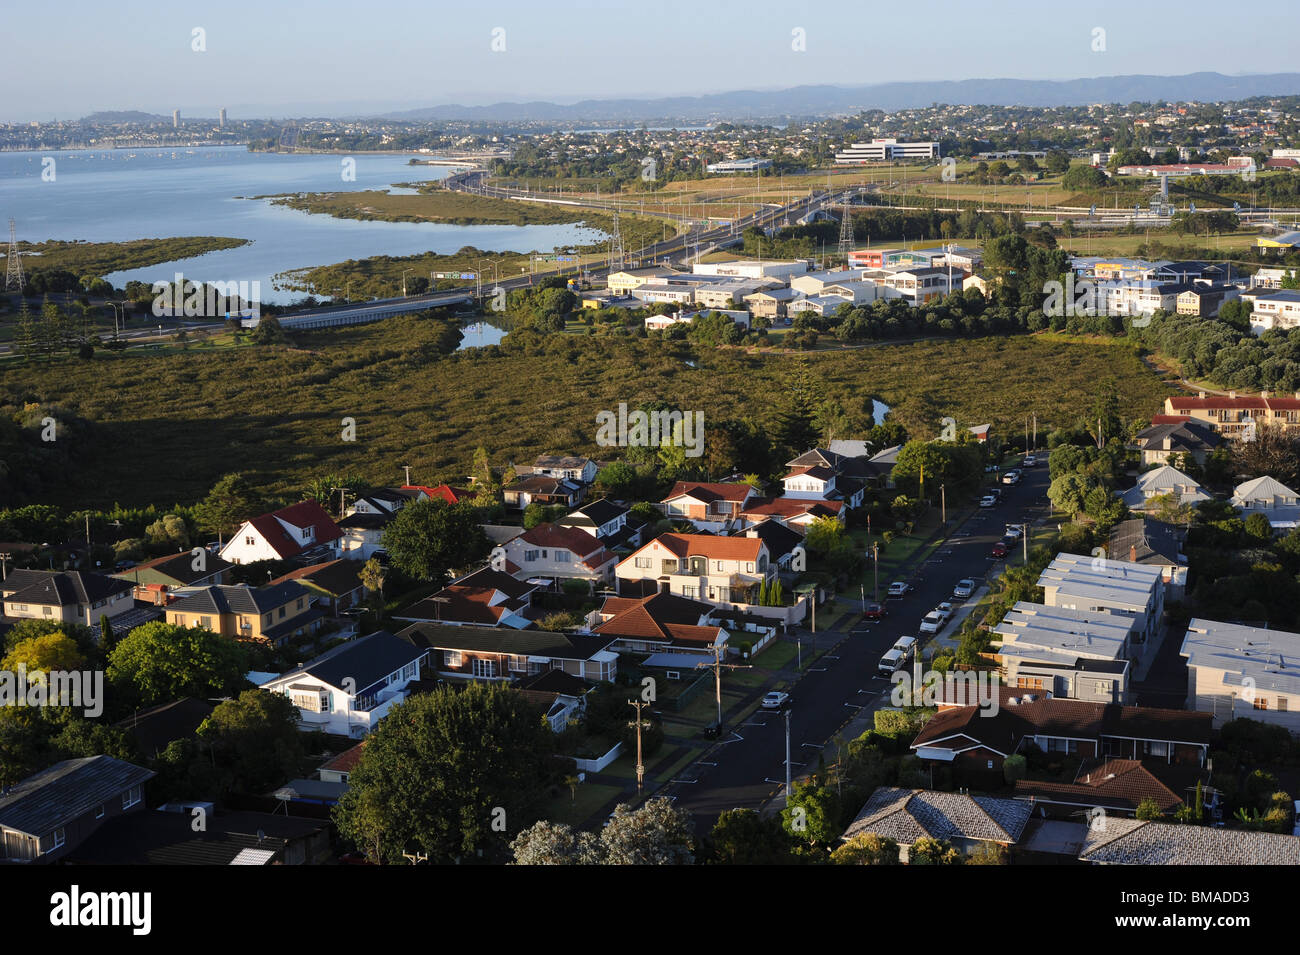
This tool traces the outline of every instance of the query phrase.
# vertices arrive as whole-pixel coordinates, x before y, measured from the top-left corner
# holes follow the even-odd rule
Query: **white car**
[[[935,609],[935,613],[939,615],[943,623],[947,623],[952,618],[953,608],[951,602],[941,602]]]
[[[1036,467],[1037,461],[1035,455],[1029,454],[1023,459],[1022,466],[1028,468]]]
[[[913,587],[905,582],[897,581],[889,584],[887,593],[888,597],[904,597]]]
[[[953,590],[953,597],[963,599],[972,597],[975,587],[975,583],[973,579],[968,578],[959,580]]]
[[[980,499],[979,504],[980,508],[990,508],[996,506],[998,499],[993,495],[986,495]]]
[[[930,611],[923,619],[919,627],[921,633],[937,634],[942,627],[944,622],[942,617],[936,611]]]
[[[781,691],[773,691],[766,694],[762,699],[761,706],[767,709],[779,709],[785,706],[789,699],[789,694]]]
[[[1021,479],[1021,471],[1013,469],[1002,475],[1001,480],[1002,483],[1008,485],[1013,485],[1018,484]]]
[[[878,664],[878,670],[881,675],[886,676],[891,676],[903,666],[905,662],[905,656],[899,649],[892,648],[884,654]]]
[[[1005,528],[1005,536],[1015,540],[1019,540],[1023,533],[1022,525],[1014,524],[1007,524]]]

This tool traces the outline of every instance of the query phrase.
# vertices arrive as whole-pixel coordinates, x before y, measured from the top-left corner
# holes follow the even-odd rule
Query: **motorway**
[[[1002,537],[1007,523],[1042,524],[1051,514],[1045,495],[1049,481],[1045,454],[1040,454],[1038,467],[1026,470],[1019,485],[1004,486],[1003,501],[993,508],[977,511],[909,580],[916,588],[904,598],[887,601],[889,615],[880,623],[854,622],[850,633],[800,631],[804,647],[834,645],[790,687],[779,687],[790,692],[790,746],[793,779],[816,769],[818,756],[848,723],[890,704],[891,683],[876,671],[879,659],[900,636],[917,636],[921,618],[941,601],[951,600],[956,608],[961,602],[951,596],[956,581],[970,576],[980,585],[1002,562],[989,557],[991,545]],[[776,711],[757,709],[740,724],[726,726],[723,739],[692,765],[678,773],[677,780],[663,791],[695,816],[696,832],[709,832],[721,811],[734,808],[763,809],[783,789],[785,772],[784,716]],[[839,596],[838,603],[859,605],[856,593]],[[957,623],[949,622],[940,635],[951,635]],[[882,596],[890,581],[879,581]],[[975,602],[983,591],[978,589],[968,603]]]

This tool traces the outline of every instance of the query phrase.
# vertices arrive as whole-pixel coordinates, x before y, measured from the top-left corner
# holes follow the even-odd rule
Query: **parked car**
[[[1019,540],[1023,533],[1021,525],[1015,524],[1006,524],[1004,537],[1014,540]]]
[[[1002,475],[1001,480],[1003,484],[1010,485],[1018,484],[1021,479],[1021,473],[1018,469],[1013,469]]]
[[[942,627],[944,621],[936,611],[932,611],[926,614],[919,626],[920,633],[937,634]]]
[[[768,709],[780,709],[784,707],[789,700],[789,694],[781,691],[771,691],[762,698],[761,707]]]
[[[917,643],[917,638],[910,636],[905,636],[898,638],[892,648],[899,651],[903,655],[904,659],[908,658],[913,652]]]
[[[908,583],[900,581],[896,581],[889,584],[887,595],[891,598],[900,598],[904,596],[914,588]]]
[[[976,586],[973,579],[966,578],[958,581],[954,588],[953,593],[953,597],[964,599],[972,596]]]
[[[951,619],[953,612],[953,607],[951,603],[946,601],[940,603],[935,609],[935,613],[937,613],[945,624]]]
[[[993,544],[991,551],[991,556],[996,559],[1002,559],[1008,556],[1009,549],[1006,543],[1002,541],[998,541]]]
[[[878,664],[878,670],[880,674],[887,677],[891,676],[905,664],[905,655],[899,650],[893,647],[883,655]]]
[[[882,620],[888,615],[888,611],[883,604],[873,602],[867,604],[863,612],[863,618],[867,620],[873,620],[877,621]]]
[[[1023,458],[1022,467],[1027,468],[1031,468],[1037,466],[1037,460],[1036,456],[1032,454],[1028,454]]]
[[[993,495],[989,494],[982,497],[979,502],[979,506],[982,508],[990,508],[995,506],[998,502],[998,498]]]

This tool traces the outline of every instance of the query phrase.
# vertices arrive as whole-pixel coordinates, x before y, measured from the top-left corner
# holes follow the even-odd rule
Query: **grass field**
[[[54,270],[68,270],[79,276],[91,275],[101,277],[116,271],[140,268],[164,262],[198,256],[213,251],[234,248],[247,244],[250,240],[239,238],[204,236],[191,236],[160,239],[140,239],[122,242],[97,243],[78,241],[50,241],[38,243],[18,242],[22,265],[28,277],[36,272]]]
[[[849,404],[879,397],[914,435],[934,435],[944,415],[1018,431],[1026,415],[1038,413],[1040,425],[1072,422],[1092,404],[1097,383],[1114,377],[1124,415],[1151,415],[1170,389],[1126,344],[1074,344],[1032,336],[910,343],[808,355],[750,354],[738,349],[706,349],[648,340],[554,336],[535,348],[478,349],[442,357],[447,325],[437,320],[404,317],[353,328],[300,333],[292,345],[130,355],[97,354],[94,360],[0,368],[0,404],[20,407],[28,401],[57,406],[95,422],[81,475],[50,489],[46,503],[80,506],[188,502],[200,499],[223,473],[242,470],[269,494],[290,496],[319,474],[347,473],[385,484],[398,478],[405,463],[419,482],[463,481],[477,445],[485,445],[494,463],[528,460],[541,452],[597,453],[595,412],[662,398],[704,412],[706,423],[740,416],[768,422],[779,409],[783,381],[802,368],[820,392]],[[356,441],[341,440],[343,417],[356,420]]]

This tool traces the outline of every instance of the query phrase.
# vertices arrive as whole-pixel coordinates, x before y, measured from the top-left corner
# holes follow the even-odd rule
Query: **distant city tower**
[[[10,235],[7,257],[7,269],[5,291],[15,289],[21,293],[24,286],[24,279],[21,266],[21,262],[16,239],[16,226],[15,219],[9,219]]]
[[[174,128],[179,128],[180,124],[180,113],[179,109],[173,110],[173,124]]]
[[[226,108],[221,108],[219,111],[219,125],[222,129],[226,126],[227,114]]]

